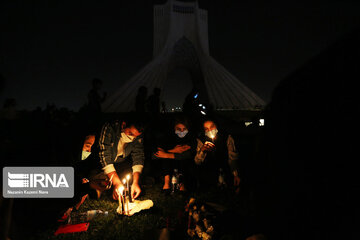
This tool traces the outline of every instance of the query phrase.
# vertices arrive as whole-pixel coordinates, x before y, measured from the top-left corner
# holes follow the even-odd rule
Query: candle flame
[[[126,179],[123,179],[123,184],[127,183],[126,182]]]
[[[130,179],[130,175],[129,173],[126,177],[127,181],[128,180]]]

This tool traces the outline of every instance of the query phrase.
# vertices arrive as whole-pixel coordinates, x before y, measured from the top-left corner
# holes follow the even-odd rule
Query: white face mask
[[[206,132],[205,133],[206,136],[213,139],[214,138],[215,138],[218,132],[218,129],[213,129],[213,130]]]
[[[82,155],[81,160],[85,160],[87,157],[88,159],[88,157],[91,153],[92,152],[82,151]]]
[[[128,135],[123,132],[121,134],[121,138],[124,143],[128,143],[132,142],[135,138],[134,136],[130,136]]]
[[[179,138],[182,138],[186,136],[188,132],[188,130],[185,130],[181,132],[182,131],[176,130],[175,133]]]

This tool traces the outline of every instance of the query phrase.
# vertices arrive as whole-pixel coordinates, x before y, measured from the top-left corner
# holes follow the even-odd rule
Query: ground
[[[190,239],[186,234],[186,225],[187,213],[183,210],[190,197],[194,197],[199,202],[210,202],[218,204],[224,207],[224,211],[216,211],[217,224],[215,226],[219,239],[245,239],[246,233],[240,224],[243,218],[251,214],[251,204],[249,204],[249,196],[246,194],[235,195],[232,187],[224,190],[213,188],[205,192],[201,191],[190,193],[186,196],[178,193],[173,195],[166,196],[161,193],[161,185],[155,184],[151,186],[144,186],[140,200],[150,199],[154,202],[154,206],[148,210],[144,210],[130,217],[116,215],[116,209],[118,206],[118,202],[111,199],[111,192],[107,191],[99,200],[95,199],[87,199],[80,207],[78,211],[81,212],[92,209],[100,209],[105,211],[109,211],[109,215],[96,218],[90,222],[88,232],[64,234],[53,236],[58,224],[50,224],[47,229],[37,233],[33,239],[158,239],[161,230],[167,227],[170,232],[171,239]]]

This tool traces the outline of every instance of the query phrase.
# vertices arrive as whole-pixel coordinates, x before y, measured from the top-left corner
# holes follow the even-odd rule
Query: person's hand
[[[134,183],[133,183],[131,187],[131,195],[132,199],[136,199],[140,194],[141,193],[141,189],[139,185],[140,184]]]
[[[113,184],[113,193],[112,195],[114,200],[118,200],[119,198],[119,192],[118,192],[120,187],[124,185],[121,183],[117,183],[119,184]]]
[[[180,153],[182,153],[190,149],[191,147],[188,145],[182,145],[180,148]]]
[[[188,145],[176,145],[173,149],[169,150],[169,152],[174,153],[182,153],[190,149],[191,147]]]
[[[166,153],[164,149],[160,148],[158,148],[158,150],[154,155],[159,158],[168,158],[168,154],[167,151]]]
[[[208,141],[206,141],[202,147],[201,150],[203,152],[210,152],[214,150],[215,148],[215,144],[212,143]]]

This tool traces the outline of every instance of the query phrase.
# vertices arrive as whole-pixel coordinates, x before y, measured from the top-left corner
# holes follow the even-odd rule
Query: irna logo
[[[50,186],[55,188],[64,187],[69,187],[69,185],[64,174],[58,174],[60,175],[54,174],[51,175],[47,174],[26,174],[12,173],[8,172],[8,186],[12,188],[35,188],[39,186],[43,188],[48,188],[50,184]]]
[[[6,198],[72,198],[74,194],[74,169],[71,167],[3,167],[3,196]]]

